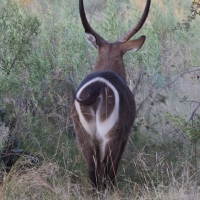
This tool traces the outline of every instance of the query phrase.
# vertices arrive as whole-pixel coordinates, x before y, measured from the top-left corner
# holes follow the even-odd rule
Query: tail
[[[75,98],[78,102],[86,105],[90,105],[96,101],[96,100],[99,96],[102,89],[105,88],[105,84],[99,81],[95,81],[93,82],[87,82],[87,83],[82,85],[77,91],[75,97]]]

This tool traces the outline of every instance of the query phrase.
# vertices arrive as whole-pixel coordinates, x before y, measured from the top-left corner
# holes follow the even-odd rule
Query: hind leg
[[[100,176],[101,188],[104,189],[105,189],[108,184],[110,186],[108,187],[113,187],[115,180],[119,162],[120,160],[126,144],[126,141],[116,140],[111,140],[106,144],[104,152],[104,156],[100,166]]]
[[[77,134],[77,140],[82,154],[87,164],[88,170],[89,179],[90,179],[92,186],[97,188],[98,186],[98,177],[100,165],[100,151],[98,143],[94,140],[92,139],[90,135],[83,131],[79,134]],[[84,137],[81,136],[84,134]]]
[[[87,145],[86,147],[84,143],[84,147],[82,149],[82,153],[86,161],[88,168],[88,172],[89,178],[91,182],[93,187],[97,188],[99,184],[98,183],[98,178],[100,162],[100,157],[99,148],[97,146],[95,147],[92,145]]]

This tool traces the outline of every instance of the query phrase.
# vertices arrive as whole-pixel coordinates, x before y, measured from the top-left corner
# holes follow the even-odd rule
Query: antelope
[[[144,42],[146,37],[144,36],[134,40],[129,40],[132,36],[140,30],[147,18],[150,6],[151,0],[147,0],[145,8],[143,13],[137,24],[117,40],[116,42],[110,43],[101,37],[90,25],[86,17],[83,2],[83,0],[79,0],[79,8],[80,16],[86,35],[87,41],[97,50],[98,54],[93,71],[93,72],[86,76],[76,91],[73,98],[71,110],[71,117],[73,122],[76,135],[76,139],[80,150],[87,164],[89,178],[93,187],[103,191],[108,186],[113,187],[120,159],[125,148],[136,114],[136,107],[134,97],[126,82],[126,73],[123,58],[124,54],[129,51],[136,51],[140,49]]]

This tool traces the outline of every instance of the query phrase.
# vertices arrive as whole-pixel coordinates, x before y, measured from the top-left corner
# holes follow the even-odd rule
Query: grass
[[[69,116],[71,95],[85,75],[90,72],[95,61],[96,53],[86,42],[83,29],[78,14],[78,2],[61,1],[57,4],[52,1],[16,1],[2,0],[0,11],[0,134],[0,151],[1,155],[0,172],[0,199],[94,199],[87,176],[86,166],[77,148],[72,123]],[[199,135],[200,131],[199,120],[200,114],[199,59],[199,15],[194,19],[190,20],[190,1],[163,1],[159,4],[153,1],[147,22],[142,29],[135,37],[142,35],[147,35],[146,43],[138,53],[129,53],[124,57],[128,76],[128,83],[135,96],[137,104],[137,118],[132,129],[131,136],[123,156],[117,176],[117,184],[112,192],[97,193],[95,199],[167,199],[199,199],[200,194],[199,189]],[[86,2],[87,14],[92,25],[97,32],[109,41],[113,41],[131,27],[138,19],[143,8],[137,0],[126,4],[118,3],[113,0],[109,0],[102,6]],[[195,4],[193,9],[199,6]]]

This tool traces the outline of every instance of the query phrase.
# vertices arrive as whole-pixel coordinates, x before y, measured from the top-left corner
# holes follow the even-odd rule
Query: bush
[[[78,3],[69,1],[36,1],[32,3],[22,4],[18,1],[6,0],[0,8],[0,30],[1,34],[0,47],[0,110],[6,110],[1,120],[0,131],[0,152],[10,160],[9,153],[17,152],[17,158],[8,169],[7,162],[1,158],[1,172],[3,185],[0,190],[0,198],[9,199],[27,199],[31,196],[35,199],[42,199],[92,198],[88,192],[89,184],[86,175],[86,167],[78,151],[69,114],[71,96],[84,76],[91,71],[97,53],[86,44],[83,28],[78,17]],[[142,49],[136,53],[130,53],[125,56],[125,61],[129,85],[135,96],[137,104],[137,118],[118,173],[116,190],[111,194],[97,194],[98,198],[117,199],[178,199],[177,193],[181,197],[192,197],[198,199],[199,193],[198,189],[199,181],[198,177],[199,125],[199,110],[192,101],[199,103],[199,51],[198,38],[199,28],[199,18],[189,21],[190,29],[179,28],[180,17],[175,14],[177,10],[182,10],[189,15],[188,2],[180,0],[178,1],[168,1],[163,6],[153,2],[147,22],[142,29],[136,36],[146,35],[147,39]],[[139,5],[125,6],[121,3],[117,8],[117,2],[110,0],[105,5],[106,9],[99,14],[101,7],[94,11],[86,14],[95,30],[106,39],[113,41],[135,24],[141,14]],[[195,110],[194,120],[187,121]],[[93,10],[89,6],[87,10]],[[10,173],[5,173],[6,169]],[[25,190],[21,189],[27,186]]]

